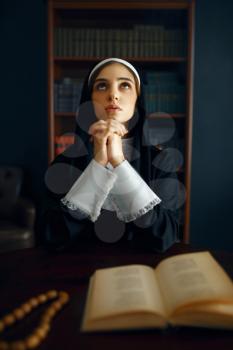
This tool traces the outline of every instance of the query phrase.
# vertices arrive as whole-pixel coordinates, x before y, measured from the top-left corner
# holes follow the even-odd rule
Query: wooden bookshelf
[[[140,58],[130,57],[124,57],[124,59],[133,63],[134,62],[140,62],[149,63],[162,62],[160,63],[167,62],[171,62],[169,63],[176,62],[186,62],[188,58],[182,57],[158,57],[154,56],[156,57],[144,57]],[[93,63],[102,59],[107,58],[107,56],[105,57],[101,57],[97,59],[92,57],[71,57],[73,56],[61,57],[55,56],[54,58],[54,62],[59,62],[63,63],[68,62],[83,62],[81,61],[87,62],[91,62]]]
[[[190,200],[191,166],[193,87],[194,28],[194,12],[195,0],[165,0],[161,1],[121,0],[117,2],[112,0],[100,1],[77,0],[70,1],[48,0],[48,145],[48,159],[50,163],[56,155],[55,142],[59,137],[74,132],[76,111],[78,106],[78,101],[72,101],[72,108],[66,108],[67,102],[62,94],[65,87],[81,90],[80,80],[93,64],[106,57],[120,57],[136,64],[146,72],[148,80],[153,79],[153,72],[159,73],[161,83],[166,84],[166,77],[177,76],[182,88],[178,94],[178,86],[175,91],[155,92],[156,109],[151,108],[155,113],[148,110],[148,119],[158,118],[165,121],[172,118],[176,124],[177,132],[184,145],[183,154],[184,166],[176,171],[186,190],[186,199],[182,209],[181,239],[185,242],[189,242]],[[131,46],[131,41],[124,43],[120,40],[117,49],[121,50],[121,55],[112,52],[111,39],[102,41],[94,40],[91,35],[107,35],[106,32],[111,32],[112,38],[119,37],[124,34],[123,30],[138,41],[134,40],[135,45]],[[82,39],[81,35],[92,38],[88,41],[91,48],[89,54],[83,53],[89,49],[80,41],[76,41],[75,46],[72,40],[76,36]],[[173,110],[170,98],[174,93],[178,101]],[[74,54],[75,49],[78,54]],[[151,95],[151,90],[147,96]]]

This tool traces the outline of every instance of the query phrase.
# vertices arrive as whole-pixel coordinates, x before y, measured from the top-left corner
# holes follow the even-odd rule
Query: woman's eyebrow
[[[124,80],[129,81],[134,84],[135,83],[131,78],[125,77],[120,77],[116,79],[119,80]],[[100,78],[102,77],[98,78],[97,78],[94,83],[101,81],[106,82],[110,81],[109,80],[105,78]]]

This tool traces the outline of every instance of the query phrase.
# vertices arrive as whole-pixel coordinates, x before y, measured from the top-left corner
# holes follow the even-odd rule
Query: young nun
[[[162,252],[169,248],[178,238],[177,200],[179,188],[175,171],[170,172],[163,169],[172,169],[169,165],[173,161],[167,152],[149,144],[143,132],[145,125],[145,111],[143,101],[143,88],[139,74],[133,65],[126,61],[118,58],[108,58],[96,64],[85,79],[76,120],[75,141],[67,150],[55,158],[46,173],[45,180],[47,191],[46,206],[43,215],[42,231],[45,243],[49,247],[55,249],[62,249],[66,247],[92,247],[98,244],[104,245],[113,244],[117,247],[125,245],[145,251],[155,251]]]

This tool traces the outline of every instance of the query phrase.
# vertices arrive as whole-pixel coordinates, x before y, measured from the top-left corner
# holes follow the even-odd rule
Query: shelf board
[[[105,0],[99,1],[83,0],[75,2],[75,1],[56,0],[52,2],[52,7],[55,9],[73,9],[71,10],[78,9],[122,9],[126,10],[139,9],[141,10],[146,9],[186,9],[189,5],[189,1],[185,0],[177,0],[175,1],[171,0],[149,1],[143,1],[139,0],[129,1],[121,0],[117,2],[109,1]]]
[[[173,118],[185,118],[186,114],[184,113],[169,113],[165,114],[162,113],[158,114],[152,114],[147,118],[150,119],[155,119],[159,118],[163,119],[172,117]],[[55,117],[75,117],[76,115],[76,113],[74,112],[56,112],[54,113]]]
[[[76,115],[76,113],[74,112],[55,112],[54,115],[56,117],[75,117]]]
[[[171,117],[176,119],[181,118],[185,118],[186,116],[186,114],[184,113],[162,113],[162,112],[160,113],[159,112],[155,113],[149,114],[148,119],[160,119],[158,118],[164,119],[169,118]]]
[[[179,62],[186,62],[188,58],[184,57],[166,56],[162,57],[157,56],[153,57],[136,57],[138,58],[132,57],[124,57],[125,60],[133,62],[143,62],[147,63],[153,62],[172,62],[170,63]],[[84,62],[82,61],[91,62],[96,62],[105,58],[107,57],[86,57],[62,56],[55,56],[54,58],[54,62],[62,63],[69,62]]]

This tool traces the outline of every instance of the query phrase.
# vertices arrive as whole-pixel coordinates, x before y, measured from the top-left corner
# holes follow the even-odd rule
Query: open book
[[[165,259],[154,269],[145,265],[130,265],[96,270],[90,281],[83,320],[81,328],[82,331],[106,331],[128,329],[157,328],[163,328],[169,325],[180,326],[212,327],[220,328],[233,329],[233,282],[209,252],[197,252],[173,256]]]

